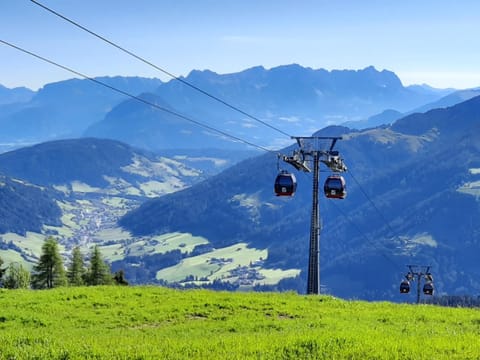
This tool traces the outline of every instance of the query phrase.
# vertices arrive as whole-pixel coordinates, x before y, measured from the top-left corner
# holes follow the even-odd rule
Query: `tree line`
[[[72,258],[69,265],[65,268],[59,249],[57,241],[51,236],[46,238],[42,247],[40,258],[31,271],[25,268],[21,263],[15,262],[10,263],[8,267],[2,269],[3,261],[0,257],[0,282],[4,288],[14,289],[19,288],[48,289],[64,286],[74,286],[119,285],[128,285],[122,270],[116,272],[112,274],[109,265],[104,261],[98,245],[93,248],[90,255],[88,267],[79,247],[75,247],[72,252]]]
[[[437,305],[452,307],[470,307],[468,308],[476,307],[480,307],[480,296],[462,295],[443,295],[441,296],[436,296],[426,302],[426,303],[430,304]]]

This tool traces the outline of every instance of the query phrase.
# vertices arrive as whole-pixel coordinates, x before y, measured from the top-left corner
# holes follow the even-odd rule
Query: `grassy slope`
[[[461,309],[382,303],[348,302],[324,296],[300,296],[293,293],[233,293],[202,291],[183,291],[154,287],[97,287],[93,288],[67,288],[43,291],[0,290],[0,359],[7,359],[188,359],[478,359],[480,352],[480,311],[473,309]]]

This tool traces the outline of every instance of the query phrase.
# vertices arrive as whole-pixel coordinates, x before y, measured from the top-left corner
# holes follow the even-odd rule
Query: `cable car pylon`
[[[421,280],[424,279],[423,294],[432,296],[434,291],[433,276],[430,271],[431,267],[430,265],[406,265],[409,269],[408,273],[405,276],[405,280],[402,281],[400,285],[400,294],[408,294],[410,291],[410,285],[411,281],[417,280],[417,288],[416,303],[419,304],[420,302],[420,290]]]
[[[325,164],[332,172],[337,173],[345,172],[347,169],[338,151],[333,150],[337,141],[342,139],[342,137],[291,137],[297,141],[299,148],[293,152],[292,156],[283,156],[283,161],[288,163],[294,167],[297,171],[312,172],[307,162],[313,162],[312,210],[311,215],[311,222],[309,248],[309,257],[307,277],[307,294],[320,294],[320,232],[321,228],[320,223],[319,198],[319,179],[320,163]],[[345,182],[342,176],[336,175],[335,181],[334,186],[329,185],[328,178],[325,184],[324,189],[326,196],[330,198],[342,199],[346,197]],[[322,149],[318,146],[321,141],[330,141],[330,146],[326,149]],[[336,181],[339,177],[340,182]]]

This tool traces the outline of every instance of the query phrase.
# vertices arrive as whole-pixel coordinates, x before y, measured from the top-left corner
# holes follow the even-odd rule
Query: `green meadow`
[[[204,278],[205,281],[192,281],[184,282],[198,285],[205,283],[210,283],[217,279],[226,280],[234,283],[238,276],[232,276],[230,272],[239,267],[247,266],[258,271],[262,278],[253,284],[265,285],[278,283],[283,278],[299,276],[300,270],[292,269],[288,270],[274,269],[264,269],[260,266],[252,266],[249,264],[268,258],[268,251],[251,248],[245,243],[238,243],[228,247],[217,249],[204,254],[190,257],[182,260],[179,264],[159,270],[156,275],[157,279],[163,279],[172,282],[178,282],[190,275],[194,274],[199,278]]]
[[[159,287],[109,287],[58,288],[51,290],[0,290],[0,359],[413,359],[480,359],[480,311],[476,309],[448,308],[426,305],[413,305],[378,302],[345,301],[328,296],[306,296],[293,293],[233,293],[202,290],[176,290]]]

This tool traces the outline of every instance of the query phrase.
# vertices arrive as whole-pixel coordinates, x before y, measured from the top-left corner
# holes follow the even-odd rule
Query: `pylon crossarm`
[[[296,170],[301,171],[307,172],[311,172],[310,168],[307,166],[305,161],[294,155],[295,156],[290,157],[286,156],[283,157],[283,161],[287,162],[288,163],[293,166]]]
[[[325,159],[320,161],[323,163],[332,171],[335,172],[343,172],[347,171],[347,168],[343,161],[338,155],[336,156],[327,155]]]

